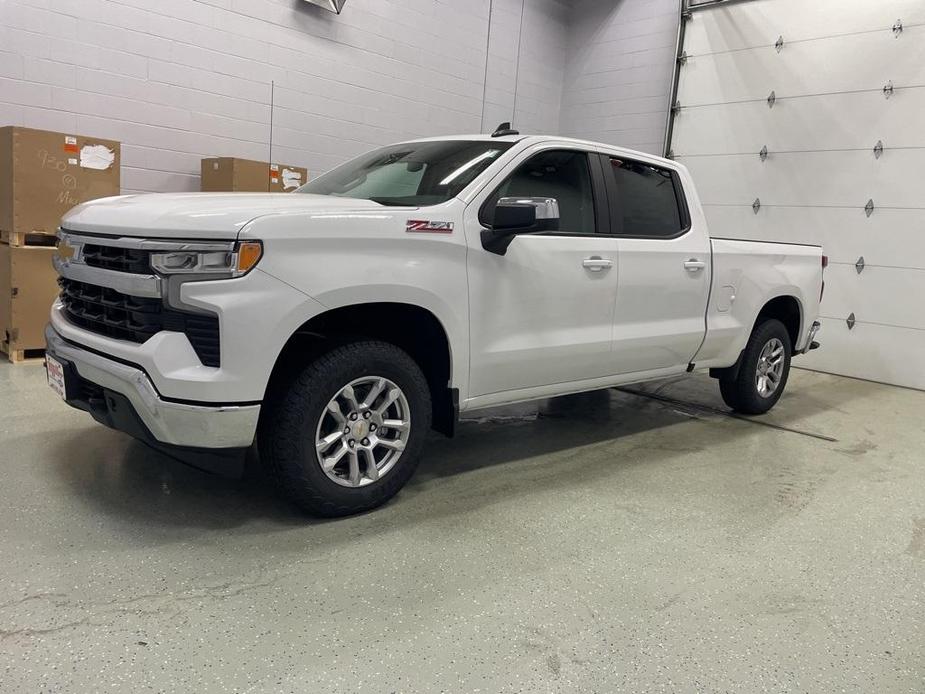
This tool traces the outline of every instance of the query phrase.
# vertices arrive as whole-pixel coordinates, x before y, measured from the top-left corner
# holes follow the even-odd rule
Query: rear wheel
[[[325,516],[343,516],[377,507],[396,494],[412,475],[418,463],[431,419],[431,405],[428,385],[418,365],[404,351],[388,343],[370,341],[349,344],[333,350],[302,370],[264,416],[258,438],[261,457],[281,492],[310,514]]]
[[[761,414],[771,409],[781,397],[788,380],[791,356],[790,337],[786,327],[777,319],[769,319],[756,326],[744,350],[739,370],[736,378],[720,378],[720,389],[724,402],[735,411],[745,414]]]

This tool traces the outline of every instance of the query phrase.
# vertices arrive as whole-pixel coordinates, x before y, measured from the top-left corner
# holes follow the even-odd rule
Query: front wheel
[[[725,403],[735,411],[745,414],[763,414],[772,408],[781,397],[789,375],[791,356],[790,336],[785,326],[777,319],[769,319],[756,326],[745,347],[737,377],[733,379],[727,378],[720,379],[720,392]]]
[[[278,401],[270,404],[258,435],[261,458],[281,492],[310,514],[324,516],[343,516],[375,508],[394,496],[411,477],[419,461],[432,414],[428,384],[418,365],[407,353],[393,345],[375,340],[344,345],[319,358],[298,374]]]

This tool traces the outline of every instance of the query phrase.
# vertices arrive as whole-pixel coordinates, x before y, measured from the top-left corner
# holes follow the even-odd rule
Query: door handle
[[[701,270],[705,268],[707,264],[703,261],[700,261],[696,259],[690,259],[683,263],[685,269],[691,272],[696,272]]]
[[[612,260],[603,258],[600,256],[590,256],[592,257],[585,258],[582,263],[583,267],[595,272],[599,272],[605,269],[611,268],[613,264]]]

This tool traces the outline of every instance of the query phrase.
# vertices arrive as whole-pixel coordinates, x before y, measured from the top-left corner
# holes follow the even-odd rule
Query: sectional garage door
[[[686,22],[671,148],[674,157],[692,170],[714,236],[822,244],[830,259],[823,307],[822,348],[802,359],[800,366],[925,390],[925,0],[846,1],[842,0],[750,0],[696,8]]]

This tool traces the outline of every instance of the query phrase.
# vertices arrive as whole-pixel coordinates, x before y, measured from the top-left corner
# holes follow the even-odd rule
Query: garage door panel
[[[796,366],[896,385],[925,389],[925,369],[921,357],[925,352],[925,331],[869,324],[858,322],[850,331],[844,320],[825,320],[819,338],[821,347],[794,361]]]
[[[682,106],[766,99],[773,89],[778,99],[805,95],[862,90],[880,90],[889,79],[897,87],[925,84],[925,25],[907,28],[900,39],[895,39],[890,31],[859,34],[808,41],[787,46],[779,53],[771,46],[689,58],[680,73],[678,99]]]
[[[746,14],[733,7],[722,7],[695,13],[685,29],[685,49],[690,56],[773,44],[781,34],[787,44],[802,40],[881,29],[889,31],[896,19],[901,18],[906,26],[925,22],[925,4],[918,0],[886,0],[858,3],[846,13],[844,0],[752,0]]]
[[[836,373],[925,389],[925,300],[925,127],[925,0],[845,3],[841,0],[749,0],[696,9],[684,32],[687,60],[680,68],[678,99],[681,106],[674,119],[670,146],[676,159],[688,166],[700,194],[713,236],[821,245],[830,259],[821,311],[824,319],[822,346],[799,364]],[[862,256],[866,265],[859,275],[854,263]],[[849,331],[845,318],[854,313],[854,329]],[[902,19],[903,30],[894,34],[892,24]],[[880,157],[872,150],[879,140],[884,146]],[[784,39],[780,52],[772,46],[780,35]],[[863,206],[872,199],[872,214],[866,214]],[[894,86],[890,95],[882,91],[888,81]],[[766,100],[773,89],[776,98],[772,106]],[[768,148],[765,162],[758,155],[764,146]],[[756,213],[751,206],[756,197],[761,201]]]
[[[911,88],[895,92],[888,100],[879,91],[828,95],[783,100],[770,109],[765,102],[745,102],[683,108],[674,120],[672,148],[676,156],[711,154],[730,154],[753,153],[756,157],[763,146],[767,146],[771,160],[780,152],[851,149],[871,151],[878,140],[882,141],[887,156],[891,148],[925,147],[925,128],[918,122],[910,122],[909,113],[925,114],[925,88]]]
[[[704,210],[711,234],[717,237],[821,245],[832,263],[853,264],[863,255],[867,266],[903,267],[925,269],[925,210],[905,209],[878,209],[869,219],[862,210],[843,208],[764,207],[756,215],[750,206],[705,205]]]
[[[781,154],[764,162],[754,155],[724,155],[704,157],[678,157],[689,169],[703,201],[712,204],[741,204],[759,198],[762,205],[842,206],[862,208],[871,197],[875,206],[913,208],[922,206],[925,201],[922,173],[922,152],[915,150],[895,150],[877,160],[872,151],[804,152]]]
[[[821,310],[823,316],[827,318],[846,319],[852,312],[859,321],[925,330],[925,301],[907,301],[908,297],[922,296],[925,291],[925,270],[867,267],[859,275],[853,265],[831,264],[825,272],[826,289]]]

